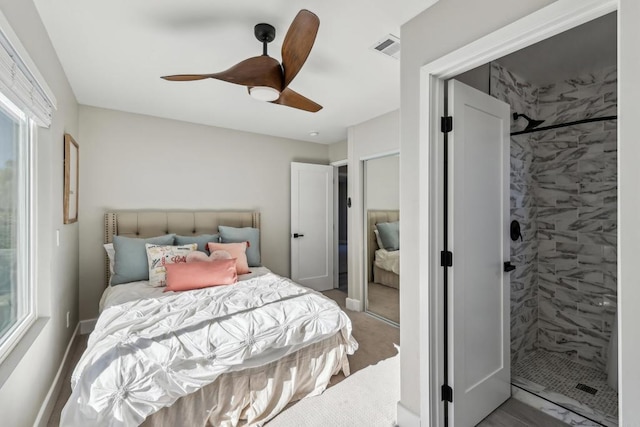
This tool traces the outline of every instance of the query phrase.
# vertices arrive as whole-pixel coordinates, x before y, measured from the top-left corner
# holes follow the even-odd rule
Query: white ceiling
[[[558,82],[602,69],[616,64],[617,56],[617,14],[613,12],[533,45],[497,60],[503,66],[531,83],[540,86]]]
[[[405,0],[397,2],[382,0],[305,0],[301,1],[281,0],[188,0],[115,0],[100,2],[81,0],[51,1],[34,0],[79,103],[82,104],[314,142],[331,143],[346,139],[346,128],[399,108],[399,61],[370,50],[371,46],[390,33],[398,36],[401,25],[438,0]],[[281,61],[280,50],[284,35],[297,12],[305,7],[320,16],[320,27],[314,47],[304,67],[289,87],[324,106],[322,110],[316,114],[253,100],[244,87],[210,79],[191,82],[168,82],[159,78],[163,75],[190,73],[210,73],[224,70],[246,58],[262,54],[262,47],[253,34],[254,25],[261,22],[271,23],[276,29],[276,38],[269,46],[269,55]],[[316,138],[309,135],[310,131],[320,131]]]

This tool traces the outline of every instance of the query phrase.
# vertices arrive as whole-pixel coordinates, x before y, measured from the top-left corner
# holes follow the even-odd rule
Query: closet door
[[[509,273],[504,271],[510,256],[508,234],[509,212],[509,118],[510,108],[507,104],[456,81],[450,81],[448,88],[449,111],[453,122],[452,132],[448,133],[449,161],[449,247],[453,254],[448,286],[449,377],[454,391],[450,415],[453,419],[451,425],[458,427],[474,426],[510,397],[510,284]]]

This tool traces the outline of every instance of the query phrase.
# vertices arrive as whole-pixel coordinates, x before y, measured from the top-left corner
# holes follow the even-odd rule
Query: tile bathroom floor
[[[618,393],[608,386],[606,373],[590,367],[577,363],[543,350],[538,350],[522,358],[513,368],[512,377],[512,383],[517,386],[555,403],[605,426],[617,426],[618,406]],[[595,395],[575,388],[580,383],[597,390]]]

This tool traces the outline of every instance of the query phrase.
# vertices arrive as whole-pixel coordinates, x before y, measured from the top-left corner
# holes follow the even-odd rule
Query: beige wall
[[[103,216],[108,209],[256,209],[261,211],[262,262],[276,273],[286,276],[290,275],[290,161],[328,164],[328,146],[261,135],[85,106],[80,106],[80,138],[81,149],[80,182],[85,191],[80,199],[79,213],[82,220],[80,227],[80,319],[97,318],[99,300],[104,288]]]
[[[420,67],[431,62],[553,2],[553,0],[529,0],[525,2],[514,2],[510,0],[486,0],[479,2],[464,0],[439,0],[438,2],[401,27],[402,50],[401,63],[401,176],[400,180],[401,192],[400,210],[402,227],[400,244],[403,249],[401,260],[402,291],[400,295],[400,324],[404,326],[400,329],[401,353],[401,399],[399,403],[399,419],[404,410],[420,417],[421,407],[428,408],[429,396],[427,373],[420,373],[420,360],[430,356],[419,352],[429,348],[419,340],[426,339],[426,335],[421,335],[417,327],[422,311],[427,307],[419,307],[420,295],[429,284],[423,272],[428,236],[424,219],[428,217],[428,206],[420,201],[427,192],[427,187],[420,187],[421,177],[428,170],[426,163],[421,163],[421,152],[429,148],[419,142],[420,115],[426,112],[420,109]],[[421,416],[422,425],[429,425],[429,413]],[[428,40],[437,40],[437,43],[427,43]],[[412,233],[403,233],[408,228]]]
[[[363,305],[362,299],[364,283],[363,273],[366,260],[364,249],[364,206],[363,161],[367,159],[398,152],[400,148],[400,112],[396,110],[355,126],[348,128],[348,191],[353,204],[348,213],[348,227],[349,243],[348,248],[349,298],[362,309]]]
[[[347,140],[339,142],[329,145],[329,161],[332,162],[347,160]]]
[[[36,213],[37,217],[36,254],[37,281],[40,322],[44,327],[24,351],[15,350],[0,366],[0,377],[6,379],[3,384],[0,380],[0,424],[8,426],[27,426],[33,424],[52,383],[78,320],[78,224],[63,225],[62,213],[63,183],[63,132],[69,132],[77,138],[78,130],[78,105],[32,0],[0,0],[0,8],[57,99],[58,108],[53,117],[53,123],[49,129],[39,129],[37,134],[36,163]],[[60,230],[60,247],[56,247],[55,230]],[[66,327],[66,312],[70,311],[71,325]]]
[[[399,174],[400,158],[397,154],[383,157],[367,160],[365,163],[365,176],[364,189],[366,210],[374,209],[377,210],[399,210]]]

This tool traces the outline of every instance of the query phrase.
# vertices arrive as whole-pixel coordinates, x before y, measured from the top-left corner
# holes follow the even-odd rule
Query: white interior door
[[[449,112],[453,119],[453,130],[449,134],[449,240],[453,258],[449,291],[449,374],[453,381],[452,425],[458,427],[474,426],[510,397],[510,274],[504,272],[504,262],[509,261],[508,225],[509,221],[509,141],[510,105],[456,81],[450,81],[448,85]]]
[[[291,163],[291,279],[303,285],[319,291],[333,289],[333,240],[334,236],[333,223],[333,167],[329,166],[301,163]]]

